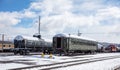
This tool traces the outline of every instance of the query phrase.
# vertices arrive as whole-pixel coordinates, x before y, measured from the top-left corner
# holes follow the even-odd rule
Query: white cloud
[[[31,3],[31,5],[29,9],[37,11],[41,11],[41,15],[46,16],[44,15],[49,15],[54,14],[52,15],[57,14],[61,14],[65,12],[71,11],[72,9],[72,4],[71,0],[51,0],[53,1],[49,0],[43,0],[43,2],[39,1],[41,2],[37,1],[39,2],[35,2]]]
[[[116,18],[120,18],[120,8],[118,7],[109,7],[107,8],[98,10],[98,11],[97,15],[100,16],[102,16],[103,18],[110,17]],[[103,17],[103,16],[104,16],[105,17]]]
[[[0,18],[0,23],[1,27],[10,26],[18,24],[20,21],[19,17],[19,13],[15,12],[0,12],[1,17]]]
[[[21,12],[21,17],[24,18],[35,18],[37,16],[36,13],[28,10],[23,10],[25,11]]]
[[[83,9],[88,10],[92,10],[93,11],[103,7],[103,5],[99,4],[99,1],[87,1],[83,3],[80,5],[81,11]]]

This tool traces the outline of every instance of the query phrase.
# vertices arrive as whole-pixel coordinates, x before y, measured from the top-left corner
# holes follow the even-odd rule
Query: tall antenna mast
[[[38,33],[38,38],[41,39],[40,28],[40,21],[41,17],[39,15],[39,22]]]
[[[39,22],[38,29],[38,33],[33,35],[33,37],[38,37],[36,38],[41,39],[40,30],[40,15],[39,18]]]
[[[39,17],[39,22],[38,31],[39,36],[40,34],[40,15]]]

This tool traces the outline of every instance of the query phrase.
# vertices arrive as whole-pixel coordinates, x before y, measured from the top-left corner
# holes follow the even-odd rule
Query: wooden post
[[[2,34],[2,51],[3,53],[3,49],[4,39],[4,34]]]

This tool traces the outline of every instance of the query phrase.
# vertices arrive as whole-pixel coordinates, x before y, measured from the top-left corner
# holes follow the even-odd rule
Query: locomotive
[[[62,34],[58,34],[54,36],[53,39],[53,43],[54,53],[58,53],[68,55],[75,53],[93,53],[97,51],[98,47],[97,46],[98,42],[95,40],[86,38],[79,36],[70,35]]]
[[[14,42],[14,53],[15,55],[19,53],[21,55],[26,55],[30,53],[28,52],[35,52],[40,51],[38,52],[42,52],[46,53],[44,52],[50,53],[52,50],[52,42],[43,40],[44,39],[39,39],[34,37],[30,37],[18,35],[18,36],[15,37]]]

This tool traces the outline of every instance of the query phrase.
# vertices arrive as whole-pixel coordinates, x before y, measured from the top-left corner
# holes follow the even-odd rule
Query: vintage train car
[[[11,52],[12,50],[13,48],[14,50],[14,46],[13,42],[9,41],[0,41],[0,51],[3,52]]]
[[[105,48],[105,51],[108,52],[117,52],[119,50],[117,46],[112,44],[109,45],[109,46]]]
[[[62,54],[62,53],[66,55],[69,55],[75,53],[93,53],[98,50],[96,49],[98,48],[97,46],[98,42],[95,40],[81,37],[81,36],[68,35],[64,34],[58,34],[54,36],[53,39],[53,43],[54,53],[58,53]]]
[[[52,51],[52,42],[43,40],[43,39],[38,40],[38,38],[32,37],[30,37],[18,35],[18,36],[15,37],[14,42],[14,46],[15,46],[14,50],[14,54],[18,54],[18,53],[22,55],[24,54],[28,54],[30,52],[39,52],[37,51],[42,52],[47,52],[45,51],[49,52]]]

